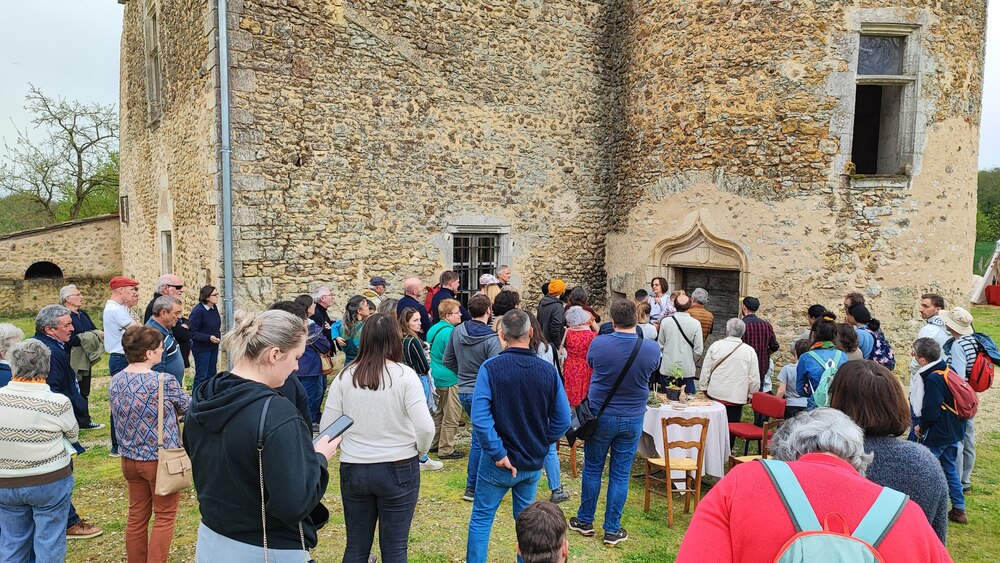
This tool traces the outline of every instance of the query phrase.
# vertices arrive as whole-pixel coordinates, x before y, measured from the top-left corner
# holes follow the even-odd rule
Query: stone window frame
[[[506,221],[485,217],[463,217],[451,222],[444,229],[445,237],[444,244],[439,246],[444,252],[446,258],[445,263],[448,269],[453,270],[455,265],[453,256],[454,246],[454,236],[459,235],[498,235],[498,248],[497,265],[511,265],[512,250],[511,227]],[[472,290],[470,296],[477,288],[461,288],[467,290]]]
[[[913,10],[898,8],[864,8],[851,11],[847,28],[834,33],[831,40],[837,58],[845,62],[848,67],[843,71],[832,73],[827,80],[827,92],[839,99],[830,123],[830,135],[839,141],[840,149],[835,157],[831,175],[842,177],[844,186],[855,189],[885,188],[890,189],[906,189],[922,169],[924,142],[923,137],[927,124],[927,102],[920,98],[921,86],[924,76],[934,72],[934,60],[925,47],[925,35],[931,23],[929,13],[924,10]],[[905,36],[903,73],[913,79],[904,92],[907,115],[905,137],[908,162],[903,175],[858,175],[851,169],[856,90],[858,83],[857,66],[861,35],[884,35]],[[862,81],[872,81],[874,76],[864,76]]]
[[[159,2],[155,0],[147,0],[143,7],[144,65],[146,70],[145,77],[147,104],[147,125],[151,127],[158,126],[162,118],[163,104],[163,94],[162,68],[160,59],[159,24]]]

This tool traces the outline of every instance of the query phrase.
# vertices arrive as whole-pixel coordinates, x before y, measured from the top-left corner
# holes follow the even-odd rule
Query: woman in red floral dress
[[[579,306],[572,306],[566,313],[567,330],[564,343],[566,354],[563,366],[563,373],[567,396],[571,407],[577,407],[587,395],[589,388],[591,376],[591,368],[587,362],[587,353],[591,342],[597,334],[590,327],[593,320],[591,314]]]

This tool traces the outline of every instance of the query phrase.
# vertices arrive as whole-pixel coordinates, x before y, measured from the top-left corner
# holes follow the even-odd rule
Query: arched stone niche
[[[721,270],[739,273],[739,293],[745,296],[749,271],[748,251],[741,243],[718,236],[710,226],[711,219],[706,210],[700,210],[696,219],[686,232],[678,236],[665,239],[655,245],[651,254],[648,271],[649,277],[661,276],[666,279],[671,292],[682,287],[684,270]]]

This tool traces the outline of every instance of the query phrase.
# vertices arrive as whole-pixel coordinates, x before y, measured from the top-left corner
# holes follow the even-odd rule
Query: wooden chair
[[[729,461],[730,470],[734,466],[739,464],[753,461],[757,459],[770,459],[769,451],[770,447],[770,443],[775,431],[780,427],[784,420],[780,419],[772,419],[765,422],[761,433],[768,438],[761,442],[761,453],[758,455],[730,456]]]
[[[783,419],[786,401],[782,398],[776,397],[768,393],[758,392],[752,396],[751,404],[753,411],[767,417],[775,419]],[[744,441],[744,457],[748,452],[748,446],[750,442],[758,442],[758,452],[762,451],[763,428],[747,422],[728,423],[729,434]]]
[[[557,455],[567,457],[570,463],[572,478],[578,478],[580,470],[578,470],[577,454],[578,448],[582,447],[583,441],[581,440],[576,440],[571,446],[565,438],[563,438],[557,441],[556,446]],[[567,447],[569,452],[563,452],[561,448]]]
[[[645,466],[645,498],[644,511],[649,512],[650,494],[653,493],[667,497],[668,527],[673,527],[673,484],[681,484],[685,487],[676,490],[685,493],[685,513],[689,513],[692,496],[694,496],[694,506],[696,510],[701,494],[701,481],[709,420],[705,418],[697,417],[689,418],[673,417],[661,419],[662,428],[663,458],[647,458]],[[701,433],[699,441],[671,441],[668,437],[668,429],[671,425],[686,427],[701,426]],[[697,449],[697,457],[671,457],[669,453],[671,448]],[[664,483],[665,493],[652,489],[651,482]],[[663,479],[651,476],[654,467],[665,471]],[[684,471],[684,476],[680,478],[673,478],[671,471]]]

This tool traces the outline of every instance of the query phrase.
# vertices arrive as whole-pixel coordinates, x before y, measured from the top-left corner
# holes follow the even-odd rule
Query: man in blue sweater
[[[490,534],[496,511],[508,490],[512,491],[513,515],[516,520],[521,511],[534,501],[537,484],[549,446],[566,433],[570,422],[569,404],[558,374],[553,365],[541,359],[530,347],[531,329],[529,317],[522,309],[512,309],[501,318],[500,332],[508,347],[501,353],[487,360],[480,367],[475,384],[472,413],[473,430],[482,449],[479,463],[467,544],[467,562],[479,563],[487,561]]]
[[[593,370],[588,395],[589,404],[595,415],[610,394],[607,408],[599,418],[594,435],[584,444],[584,462],[581,487],[581,504],[576,516],[570,519],[570,528],[585,536],[593,536],[595,532],[593,525],[605,461],[610,451],[609,479],[604,522],[604,545],[615,545],[629,537],[620,522],[627,495],[629,475],[641,435],[647,400],[649,378],[660,362],[660,352],[656,340],[640,340],[634,361],[623,377],[620,387],[611,395],[616,380],[625,368],[629,357],[637,346],[636,335],[637,313],[635,303],[630,300],[620,299],[613,302],[610,309],[614,330],[612,334],[598,336],[592,341],[587,354],[587,361]]]
[[[957,458],[967,421],[959,418],[955,411],[953,395],[950,391],[942,373],[949,368],[944,361],[940,359],[941,351],[940,345],[931,338],[918,338],[913,345],[913,356],[919,365],[918,376],[922,378],[924,385],[924,394],[921,414],[914,429],[915,434],[939,460],[948,484],[952,507],[948,514],[949,520],[963,524],[968,523],[965,507],[964,493],[957,465]]]

